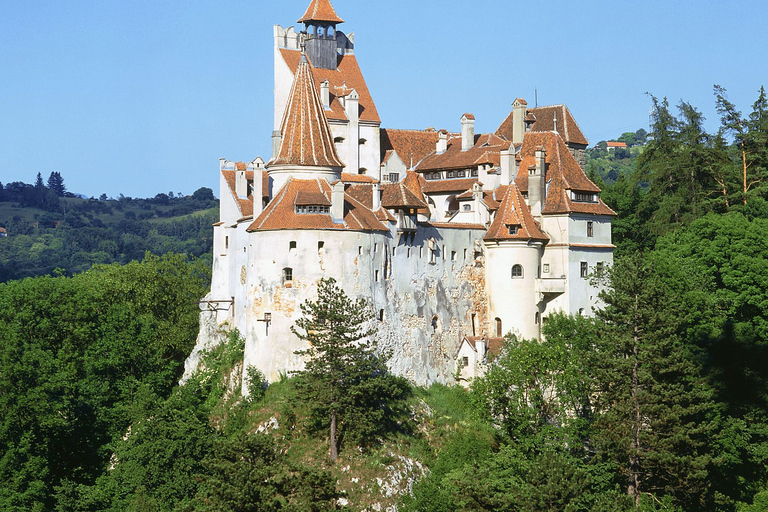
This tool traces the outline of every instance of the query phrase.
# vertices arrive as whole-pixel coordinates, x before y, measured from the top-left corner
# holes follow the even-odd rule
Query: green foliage
[[[315,429],[330,429],[331,460],[337,459],[340,439],[344,438],[358,446],[368,447],[382,435],[397,429],[399,419],[404,416],[403,405],[410,388],[405,380],[390,374],[385,363],[389,356],[379,354],[372,330],[364,327],[372,318],[366,303],[361,299],[352,300],[333,280],[324,278],[319,281],[317,301],[307,301],[300,306],[303,315],[291,329],[297,336],[309,344],[310,348],[296,353],[308,358],[305,369],[298,373],[300,398],[311,403]]]
[[[248,366],[246,370],[248,397],[253,402],[257,402],[263,398],[268,386],[268,383],[263,373],[257,368],[253,366]]]
[[[92,482],[109,460],[108,444],[122,435],[135,418],[144,416],[144,407],[150,397],[167,394],[180,374],[182,361],[193,345],[196,336],[198,310],[194,302],[206,292],[207,270],[177,254],[158,257],[148,255],[142,263],[136,262],[126,266],[99,266],[86,273],[70,278],[34,278],[0,285],[0,393],[0,454],[0,509],[53,510],[57,487],[62,486],[62,492]]]
[[[257,434],[241,434],[230,439],[217,439],[215,450],[202,462],[207,471],[198,477],[201,481],[193,510],[216,512],[224,510],[235,512],[264,511],[305,511],[318,512],[335,509],[335,500],[339,497],[334,480],[329,473],[286,464],[282,459],[280,451],[271,437]]]

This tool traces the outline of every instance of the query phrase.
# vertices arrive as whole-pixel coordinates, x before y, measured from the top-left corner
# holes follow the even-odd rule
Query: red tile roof
[[[607,143],[607,147],[622,148],[626,148],[628,147],[626,143],[624,142],[620,142],[608,141]]]
[[[424,193],[458,192],[464,192],[468,190],[471,190],[473,185],[478,182],[478,178],[463,178],[459,179],[431,180],[426,180],[422,189]]]
[[[359,96],[360,120],[365,121],[380,123],[380,119],[376,108],[354,55],[347,54],[339,57],[338,65],[336,70],[313,68],[313,73],[317,88],[323,81],[328,80],[330,85],[330,110],[325,113],[329,120],[348,120],[345,110],[336,91],[347,94],[351,89],[355,89]],[[296,70],[301,58],[301,52],[297,50],[280,49],[280,53],[290,70]]]
[[[555,130],[555,119],[557,119],[557,130],[563,137],[566,143],[571,144],[588,145],[588,141],[580,129],[569,109],[564,105],[554,105],[527,109],[526,119],[532,114],[534,121],[531,127],[531,132],[546,132]],[[512,140],[514,111],[512,111],[499,127],[495,133],[499,136],[503,137],[508,140]]]
[[[302,229],[329,229],[363,231],[388,231],[387,227],[377,218],[376,214],[349,194],[345,193],[344,218],[344,223],[334,223],[330,214],[302,214],[296,213],[295,204],[297,198],[310,196],[318,198],[323,197],[326,204],[331,204],[332,187],[325,179],[301,180],[290,178],[265,209],[248,228],[249,232],[256,231]]]
[[[354,184],[347,187],[346,191],[346,195],[357,201],[370,210],[372,207],[372,187],[368,184]],[[382,207],[375,214],[380,221],[396,221],[395,217],[386,209]]]
[[[496,356],[500,353],[502,348],[506,345],[505,339],[496,337],[490,338],[487,336],[478,337],[474,336],[465,336],[465,338],[473,350],[477,351],[476,342],[479,341],[485,341],[486,345],[486,349],[487,353]]]
[[[527,240],[548,241],[549,237],[543,233],[533,218],[527,205],[518,188],[513,184],[508,186],[505,195],[490,227],[483,240]],[[509,226],[519,226],[516,234],[510,234]]]
[[[281,126],[282,138],[277,156],[270,161],[270,165],[287,165],[333,167],[344,167],[337,154],[333,138],[317,89],[310,64],[306,58],[302,58],[298,65]]]
[[[254,176],[254,171],[246,171],[245,175],[246,177],[248,194],[247,198],[238,198],[236,191],[236,171],[232,170],[221,171],[230,190],[232,195],[235,199],[242,217],[249,217],[253,215],[253,201],[251,184],[253,184]],[[269,197],[269,179],[267,171],[260,171],[262,176],[262,199]],[[239,168],[239,164],[236,164],[236,168]]]
[[[382,185],[382,206],[389,209],[403,208],[428,210],[428,206],[421,193],[416,194],[409,189],[403,181],[396,183]]]
[[[545,159],[547,167],[546,178],[549,185],[543,213],[547,214],[566,213],[588,213],[602,215],[615,215],[615,213],[598,198],[598,203],[584,203],[571,200],[569,196],[569,190],[598,194],[600,190],[586,175],[566,146],[560,134],[553,132],[546,132],[538,133],[530,132],[525,135],[520,151],[522,159],[515,183],[521,191],[528,192],[528,168],[535,165],[535,152],[537,147],[545,147]]]
[[[449,139],[446,151],[440,154],[433,153],[422,160],[415,169],[420,172],[447,169],[470,169],[482,164],[490,164],[494,166],[500,166],[500,151],[509,149],[510,143],[493,134],[483,134],[475,137],[476,141],[473,147],[466,151],[462,151],[462,140],[460,136]]]
[[[485,230],[486,228],[483,224],[464,223],[442,222],[427,222],[421,224],[438,228],[468,229],[472,229]]]
[[[405,164],[409,168],[418,164],[427,156],[435,152],[438,139],[438,132],[434,130],[411,130],[389,129],[380,129],[381,139],[382,163],[387,160],[387,152],[394,150]]]
[[[375,183],[379,181],[372,177],[367,175],[347,173],[341,172],[341,181],[345,183]]]
[[[298,20],[298,23],[303,23],[311,21],[322,21],[334,23],[343,23],[344,21],[338,16],[329,0],[312,0],[307,10],[302,18]]]

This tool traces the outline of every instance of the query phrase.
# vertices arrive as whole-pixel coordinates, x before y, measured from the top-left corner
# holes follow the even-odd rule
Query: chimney
[[[531,213],[534,218],[540,218],[544,205],[545,199],[546,181],[545,174],[546,170],[545,161],[545,152],[543,146],[537,146],[535,154],[535,165],[529,167],[528,186],[528,196]]]
[[[374,212],[378,211],[381,207],[381,186],[379,182],[377,182],[372,184],[372,211]]]
[[[521,98],[517,98],[513,104],[513,129],[512,142],[517,145],[522,143],[525,132],[525,122],[527,102]]]
[[[506,150],[500,151],[501,167],[500,185],[507,185],[511,183],[514,175],[515,163],[516,157],[514,147],[512,145]]]
[[[347,117],[349,121],[348,128],[348,136],[346,140],[348,151],[346,171],[353,174],[358,174],[360,170],[360,139],[359,116],[359,95],[356,90],[352,89],[347,96],[344,104]]]
[[[243,199],[247,198],[248,186],[246,178],[246,170],[236,170],[236,180],[235,185],[236,193],[237,197]]]
[[[475,118],[471,113],[466,113],[461,117],[462,133],[462,151],[466,151],[472,148],[475,144],[474,139],[474,132]]]
[[[478,361],[482,363],[485,359],[486,349],[486,343],[484,338],[475,340],[475,346],[477,353]]]
[[[330,85],[327,79],[320,84],[321,99],[323,106],[324,110],[330,110]]]
[[[261,166],[257,164],[256,159],[252,164],[254,175],[252,192],[253,196],[253,217],[256,218],[263,210],[263,197],[264,193],[263,188],[263,170]]]
[[[441,130],[438,135],[438,139],[436,147],[436,154],[440,154],[444,153],[447,149],[447,145],[448,135],[445,130]]]
[[[276,159],[279,153],[282,140],[282,135],[280,130],[275,130],[272,134],[272,159]]]
[[[332,185],[331,214],[333,222],[339,224],[344,222],[343,218],[344,216],[344,183],[340,180]]]
[[[481,215],[481,204],[483,196],[483,186],[478,182],[473,184],[472,192],[473,190],[473,202],[474,222],[479,224],[482,222]]]

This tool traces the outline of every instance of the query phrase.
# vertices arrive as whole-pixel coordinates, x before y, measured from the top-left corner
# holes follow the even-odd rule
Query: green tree
[[[59,172],[53,171],[49,176],[47,183],[47,188],[54,191],[59,197],[63,197],[66,192],[66,188],[64,184],[64,180]]]
[[[714,425],[710,415],[714,410],[713,390],[704,377],[695,348],[686,344],[681,336],[682,314],[677,306],[677,301],[650,262],[638,254],[621,259],[610,271],[610,288],[600,295],[606,306],[596,314],[602,322],[591,367],[597,387],[595,395],[596,430],[595,446],[601,456],[611,458],[618,464],[625,479],[627,492],[639,507],[643,494],[670,495],[688,510],[712,509],[708,471],[712,459],[707,440],[714,433]]]
[[[392,428],[400,415],[403,401],[409,389],[407,382],[390,374],[385,363],[387,356],[379,353],[372,329],[365,326],[373,319],[368,306],[362,298],[352,299],[330,278],[322,278],[318,285],[318,300],[304,302],[301,306],[302,316],[292,328],[292,332],[309,344],[309,348],[295,353],[307,357],[305,370],[298,372],[300,395],[312,405],[312,415],[319,427],[328,428],[331,460],[335,461],[338,457],[340,441],[344,436],[359,444],[369,443]]]

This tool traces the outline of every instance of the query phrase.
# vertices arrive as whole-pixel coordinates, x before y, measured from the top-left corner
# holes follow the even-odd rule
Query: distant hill
[[[212,247],[212,224],[218,220],[218,202],[209,188],[201,188],[191,196],[175,196],[171,194],[157,194],[154,198],[140,199],[120,195],[119,199],[84,199],[64,191],[60,195],[48,187],[42,186],[38,175],[38,186],[16,182],[0,187],[0,227],[6,228],[7,236],[0,238],[0,282],[34,276],[61,273],[69,275],[86,270],[96,263],[125,263],[143,258],[146,251],[158,255],[170,252],[185,253],[197,257],[210,258]]]

